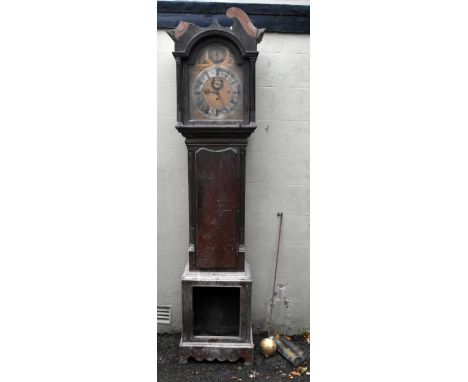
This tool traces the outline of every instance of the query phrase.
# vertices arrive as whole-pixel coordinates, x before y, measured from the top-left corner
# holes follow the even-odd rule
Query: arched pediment
[[[213,36],[220,36],[225,38],[236,46],[243,56],[248,57],[257,50],[257,43],[261,41],[264,33],[264,29],[258,29],[254,27],[247,15],[239,8],[232,7],[227,10],[226,15],[233,19],[233,25],[228,27],[221,26],[215,18],[207,28],[198,26],[194,24],[181,21],[175,29],[167,32],[175,42],[174,56],[188,57],[193,49],[200,42]]]

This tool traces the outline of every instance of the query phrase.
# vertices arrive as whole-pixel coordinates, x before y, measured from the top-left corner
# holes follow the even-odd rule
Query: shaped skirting
[[[233,362],[241,358],[245,360],[245,365],[253,365],[253,349],[254,347],[251,333],[250,342],[237,343],[227,342],[185,342],[181,339],[179,346],[179,363],[187,363],[189,357],[193,357],[195,360],[200,361],[204,360],[213,361],[213,360],[224,361],[228,360]]]

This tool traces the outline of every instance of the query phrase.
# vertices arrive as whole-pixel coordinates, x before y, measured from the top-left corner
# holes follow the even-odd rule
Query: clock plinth
[[[245,270],[240,272],[198,271],[190,271],[187,263],[182,279],[182,319],[183,329],[179,349],[179,363],[186,363],[189,357],[199,360],[227,360],[234,361],[240,358],[244,359],[246,364],[253,364],[253,352],[252,329],[250,319],[251,291],[252,280],[250,266],[245,262]]]
[[[189,212],[189,237],[188,262],[182,278],[182,336],[179,348],[179,362],[184,363],[191,357],[200,360],[235,360],[242,357],[247,365],[253,363],[253,347],[250,314],[252,281],[250,267],[245,261],[244,223],[246,150],[248,137],[255,129],[255,63],[258,55],[257,46],[265,32],[254,27],[245,13],[238,8],[229,8],[226,13],[233,21],[232,27],[223,27],[215,20],[207,29],[181,21],[176,29],[168,33],[175,42],[174,56],[176,61],[177,85],[177,119],[176,128],[185,138],[188,156]]]

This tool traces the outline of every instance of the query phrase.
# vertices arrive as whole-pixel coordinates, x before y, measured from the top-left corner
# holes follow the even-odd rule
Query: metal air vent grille
[[[171,306],[169,305],[158,305],[157,308],[157,323],[160,324],[170,324],[171,322]]]

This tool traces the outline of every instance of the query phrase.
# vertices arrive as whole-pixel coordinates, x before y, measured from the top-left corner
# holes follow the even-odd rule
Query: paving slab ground
[[[310,377],[304,374],[291,378],[289,373],[297,369],[278,353],[269,358],[265,358],[260,352],[258,344],[266,335],[258,335],[254,336],[254,364],[250,366],[245,366],[243,360],[239,360],[235,362],[223,361],[225,362],[215,361],[196,361],[190,358],[188,364],[178,364],[178,347],[180,339],[180,334],[158,334],[157,377],[158,382],[178,382],[189,381],[193,382],[246,381],[309,381]],[[306,355],[306,360],[303,366],[309,366],[309,346],[305,341],[302,336],[292,336],[292,341],[302,349]]]

